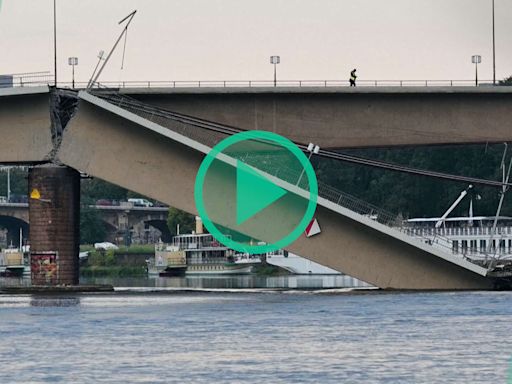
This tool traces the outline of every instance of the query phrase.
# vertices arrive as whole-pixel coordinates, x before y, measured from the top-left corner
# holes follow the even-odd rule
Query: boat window
[[[453,253],[458,253],[459,243],[459,241],[455,240],[453,241],[452,242],[452,249]]]
[[[480,241],[480,248],[481,250],[485,250],[487,246],[486,241],[485,239],[481,240]]]

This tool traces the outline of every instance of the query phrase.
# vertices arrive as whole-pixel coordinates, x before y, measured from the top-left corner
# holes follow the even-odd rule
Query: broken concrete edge
[[[62,89],[51,87],[50,89],[49,108],[51,124],[50,130],[51,134],[52,150],[45,156],[45,160],[56,165],[63,165],[59,161],[56,156],[62,142],[63,133],[67,125],[76,113],[78,106],[78,92],[72,90]]]
[[[318,205],[349,218],[354,221],[370,227],[386,235],[399,240],[411,246],[433,255],[458,266],[482,276],[487,276],[488,270],[482,267],[426,244],[419,239],[414,238],[392,228],[349,210],[330,201],[319,196],[318,199]],[[80,99],[85,101],[135,123],[167,138],[180,143],[192,149],[207,155],[212,148],[155,123],[106,101],[85,91],[80,91],[78,95]],[[276,184],[283,188],[308,199],[309,193],[291,184],[259,170],[257,171]],[[233,166],[237,161],[227,156],[222,154],[218,159]]]

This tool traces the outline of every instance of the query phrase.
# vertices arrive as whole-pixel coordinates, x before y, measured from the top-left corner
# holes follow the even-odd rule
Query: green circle
[[[316,209],[318,194],[318,185],[316,175],[312,166],[309,160],[301,150],[292,142],[288,139],[273,132],[253,130],[237,133],[223,140],[213,147],[203,160],[200,166],[195,180],[194,195],[197,210],[205,226],[212,235],[221,243],[227,247],[240,252],[246,252],[250,254],[262,254],[284,248],[296,240],[305,230],[312,219]],[[223,150],[236,143],[247,140],[255,140],[253,139],[271,141],[285,148],[294,155],[303,168],[308,179],[309,191],[309,197],[307,209],[298,225],[286,236],[277,241],[270,244],[260,245],[247,245],[233,240],[222,233],[208,216],[205,206],[203,196],[203,186],[206,174],[211,164]]]

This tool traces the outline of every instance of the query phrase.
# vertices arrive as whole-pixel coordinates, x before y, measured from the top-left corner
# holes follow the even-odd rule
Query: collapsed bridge
[[[225,136],[227,132],[214,132],[197,126],[206,123],[204,120],[177,114],[109,92],[92,94],[80,91],[78,97],[64,93],[57,102],[64,107],[51,119],[48,115],[48,102],[55,94],[41,88],[35,92],[4,94],[7,104],[0,103],[0,127],[6,127],[6,122],[19,128],[18,136],[6,136],[17,150],[2,155],[1,162],[40,164],[51,163],[70,167],[61,172],[45,166],[33,168],[30,188],[36,188],[58,199],[63,199],[70,204],[54,204],[53,199],[31,201],[35,214],[44,218],[40,225],[45,224],[47,229],[39,239],[35,234],[34,241],[47,244],[43,248],[54,247],[48,221],[68,220],[71,228],[76,228],[76,202],[78,170],[156,199],[188,212],[197,214],[193,199],[193,186],[199,164],[212,146]],[[373,208],[328,186],[321,185],[316,216],[322,224],[322,235],[310,238],[302,237],[290,246],[291,251],[380,287],[400,289],[489,289],[506,284],[506,280],[494,276],[485,268],[418,239],[407,235],[397,224],[396,217],[379,212],[375,221]],[[76,281],[73,261],[76,234],[68,233],[68,238],[73,238],[66,251],[60,253],[63,270]],[[20,108],[16,99],[20,97],[30,99],[30,104]],[[60,183],[59,193],[47,185]],[[65,260],[69,261],[67,269]]]

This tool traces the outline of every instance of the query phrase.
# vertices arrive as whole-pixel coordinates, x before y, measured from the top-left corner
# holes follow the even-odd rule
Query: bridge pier
[[[80,205],[80,174],[72,168],[49,165],[42,165],[29,169],[29,206],[32,284],[37,285],[79,284],[79,227]]]

